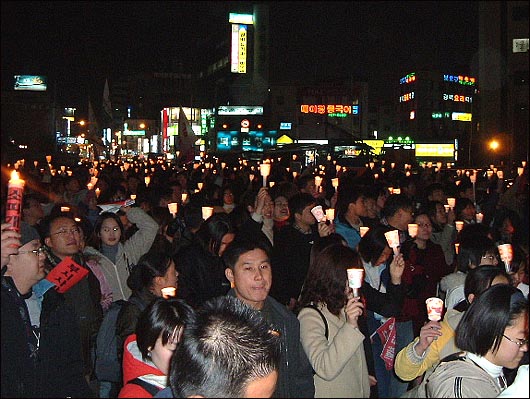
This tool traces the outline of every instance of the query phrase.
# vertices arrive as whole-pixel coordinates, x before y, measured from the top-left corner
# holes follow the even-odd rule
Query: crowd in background
[[[25,182],[19,235],[2,223],[2,335],[10,345],[2,345],[2,397],[140,397],[188,392],[170,384],[179,363],[172,358],[196,312],[220,296],[236,297],[260,314],[281,339],[274,397],[452,397],[453,375],[446,356],[465,350],[462,392],[488,398],[500,394],[509,386],[518,383],[518,371],[528,363],[528,244],[529,228],[528,167],[497,174],[491,168],[472,172],[432,166],[390,165],[381,164],[343,169],[330,159],[324,165],[303,167],[272,160],[270,172],[263,176],[257,162],[239,160],[235,165],[213,159],[184,165],[152,160],[129,162],[86,162],[67,168],[17,162],[16,168]],[[115,316],[118,358],[122,367],[110,373],[97,363],[101,327],[118,303],[122,307]],[[69,258],[87,274],[65,292],[56,289],[45,277]],[[429,322],[425,301],[433,296],[444,300],[444,318]],[[347,268],[364,269],[364,282],[356,295],[348,286]],[[491,328],[481,319],[480,307],[499,315]],[[385,232],[399,230],[399,251],[389,246]],[[7,197],[7,181],[14,165],[2,169],[2,199]],[[482,322],[483,335],[469,336],[470,324]],[[497,248],[510,243],[513,256],[507,261]],[[492,385],[482,391],[470,382],[475,376]],[[163,288],[176,287],[176,297],[168,300]],[[488,297],[490,289],[499,291],[496,298],[507,298],[504,304]],[[392,321],[391,340],[380,329]],[[325,218],[318,220],[314,207],[321,205]],[[390,359],[384,356],[390,343],[394,346]],[[2,201],[2,221],[6,214],[6,201]],[[412,236],[408,225],[418,225]],[[492,286],[512,287],[506,292]],[[500,320],[502,311],[511,317]]]

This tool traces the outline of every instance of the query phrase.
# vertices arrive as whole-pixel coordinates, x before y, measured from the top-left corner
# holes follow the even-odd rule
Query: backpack
[[[96,341],[95,360],[95,372],[97,380],[113,382],[122,384],[122,365],[121,360],[118,355],[118,348],[123,344],[117,334],[117,320],[123,308],[132,304],[137,306],[142,312],[146,306],[139,298],[131,296],[128,301],[124,300],[114,301],[110,306],[104,317],[97,335]]]

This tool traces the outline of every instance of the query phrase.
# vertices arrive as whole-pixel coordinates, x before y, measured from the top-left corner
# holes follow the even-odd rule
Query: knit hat
[[[40,240],[40,236],[36,228],[21,220],[20,225],[20,232],[21,236],[20,241],[22,246],[36,239]]]

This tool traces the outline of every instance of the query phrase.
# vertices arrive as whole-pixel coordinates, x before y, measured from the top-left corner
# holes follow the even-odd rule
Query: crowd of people
[[[15,168],[25,182],[18,230],[6,221],[8,201],[2,201],[2,313],[1,397],[314,397],[519,397],[528,395],[528,324],[529,204],[528,169],[524,167],[510,181],[482,170],[471,175],[464,171],[423,166],[399,168],[382,163],[361,168],[341,168],[332,160],[295,171],[272,159],[269,173],[260,173],[259,163],[244,160],[232,165],[211,159],[184,165],[152,160],[83,162],[71,167],[18,163]],[[435,296],[444,302],[443,316],[437,320],[429,316],[425,301]],[[104,339],[114,338],[115,362],[103,361]],[[353,290],[348,278],[349,269],[363,270],[362,287]],[[2,199],[7,197],[10,167],[2,169]],[[390,242],[387,236],[397,230],[398,242]]]

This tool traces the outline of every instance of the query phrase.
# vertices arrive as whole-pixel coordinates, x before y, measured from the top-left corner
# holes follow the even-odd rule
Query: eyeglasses
[[[118,227],[108,228],[110,227],[105,227],[101,229],[103,230],[102,231],[107,233],[111,231],[116,232],[120,230],[120,228]]]
[[[54,233],[51,234],[54,235],[59,235],[63,236],[69,233],[76,235],[80,233],[80,229],[77,227],[69,229],[62,229]]]
[[[45,254],[45,247],[39,247],[38,249],[25,251],[19,251],[18,253],[19,255],[22,254],[32,253],[38,256],[42,254]]]
[[[503,337],[510,341],[511,342],[521,347],[528,344],[528,339],[512,339],[507,336],[503,334]]]

